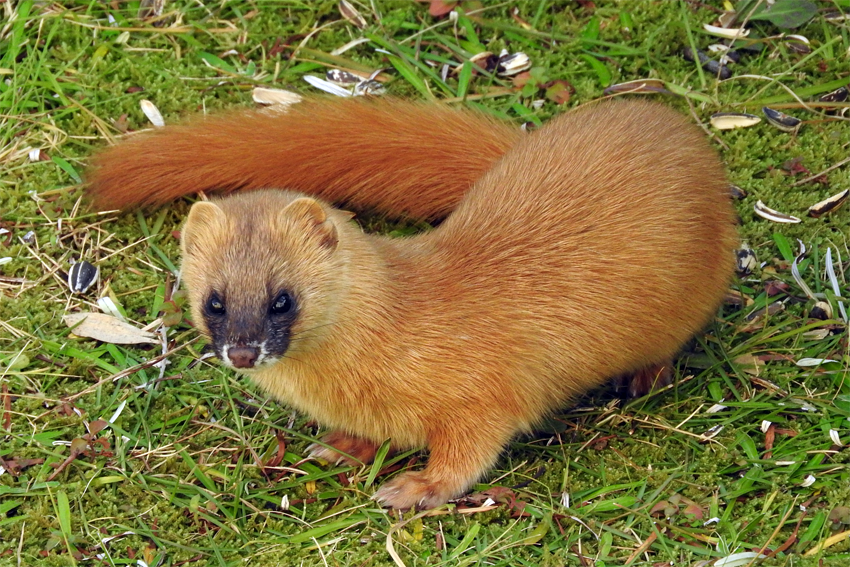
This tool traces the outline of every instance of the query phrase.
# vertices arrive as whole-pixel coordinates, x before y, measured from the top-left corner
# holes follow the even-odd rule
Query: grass
[[[850,186],[850,165],[838,166],[814,182],[794,183],[847,159],[848,122],[809,103],[850,80],[848,24],[818,15],[797,31],[812,41],[812,53],[799,55],[776,37],[781,30],[761,20],[752,32],[768,38],[759,53],[747,55],[724,82],[679,56],[683,46],[702,48],[714,42],[701,27],[717,17],[721,2],[545,2],[465,3],[457,22],[429,17],[424,3],[379,1],[355,3],[368,22],[362,31],[340,17],[335,1],[235,0],[221,3],[167,2],[159,25],[137,19],[138,2],[0,3],[0,161],[0,226],[8,230],[0,239],[0,305],[0,565],[477,565],[712,565],[729,554],[760,551],[772,557],[739,564],[835,566],[850,562],[850,513],[848,333],[825,269],[830,247],[840,294],[846,294],[849,211],[845,208],[818,219],[803,217],[809,205]],[[423,455],[399,455],[357,470],[304,460],[306,447],[319,434],[314,423],[254,391],[250,383],[204,357],[203,342],[184,320],[185,298],[173,292],[178,230],[189,204],[122,215],[96,214],[81,204],[80,178],[89,155],[125,130],[148,127],[139,100],[151,99],[169,122],[201,111],[249,104],[252,86],[282,86],[307,93],[304,73],[321,74],[329,67],[368,71],[384,67],[391,95],[456,101],[518,122],[540,122],[564,108],[546,100],[546,83],[562,79],[574,89],[566,108],[602,97],[603,87],[633,79],[656,77],[681,96],[663,99],[706,124],[714,111],[759,111],[768,102],[806,121],[798,134],[783,133],[765,124],[734,132],[709,130],[728,166],[731,180],[749,193],[738,205],[742,238],[754,249],[761,266],[735,283],[744,305],[725,305],[706,335],[696,338],[679,361],[675,387],[628,403],[607,390],[594,392],[556,416],[536,435],[516,439],[489,478],[457,505],[421,514],[382,511],[368,499],[376,484],[401,467],[416,467]],[[97,309],[96,298],[110,296],[130,321],[157,329],[164,318],[170,327],[166,345],[127,348],[73,337],[62,321],[63,312]],[[504,49],[527,52],[534,65],[526,87],[498,77],[474,75],[461,63],[477,52]],[[64,280],[71,261],[84,258],[101,268],[101,282],[90,294],[71,295]],[[807,316],[813,304],[790,272],[800,239],[809,251],[799,265],[803,282],[832,305],[836,319],[824,322]],[[771,223],[751,213],[755,201],[805,219],[795,226]],[[371,217],[361,220],[368,229],[403,234],[421,227]],[[336,56],[331,51],[359,37],[369,39]],[[804,357],[836,360],[816,366],[797,366]],[[457,77],[439,74],[444,63],[461,67]],[[818,7],[850,10],[846,1],[821,2]]]

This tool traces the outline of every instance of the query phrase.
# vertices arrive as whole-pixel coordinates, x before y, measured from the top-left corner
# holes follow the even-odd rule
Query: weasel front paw
[[[442,483],[430,481],[426,472],[406,472],[392,480],[384,483],[372,498],[385,507],[404,510],[414,508],[421,510],[433,508],[445,503],[455,495]]]
[[[359,466],[370,463],[374,458],[378,448],[377,444],[362,438],[337,430],[325,435],[321,440],[331,448],[315,443],[308,446],[308,452],[310,456],[322,459],[331,463],[343,463],[353,466]]]

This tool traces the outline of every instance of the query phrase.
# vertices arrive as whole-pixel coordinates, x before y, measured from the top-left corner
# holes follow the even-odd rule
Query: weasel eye
[[[272,303],[270,307],[270,313],[278,315],[286,314],[292,311],[294,304],[292,297],[286,292],[281,292]]]
[[[217,294],[212,294],[208,300],[206,306],[207,311],[211,314],[218,315],[222,315],[226,312],[224,303]]]

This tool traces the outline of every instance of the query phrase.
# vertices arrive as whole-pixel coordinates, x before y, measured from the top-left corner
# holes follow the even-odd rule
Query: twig
[[[791,184],[792,187],[795,187],[813,180],[850,162],[850,156],[836,163],[824,170],[819,173],[805,178],[797,181]]]

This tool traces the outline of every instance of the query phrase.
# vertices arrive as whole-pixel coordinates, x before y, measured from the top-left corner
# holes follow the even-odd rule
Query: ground
[[[850,82],[849,1],[777,0],[769,13],[756,2],[553,1],[461,2],[456,17],[429,14],[428,2],[352,1],[366,23],[362,30],[332,1],[165,1],[160,16],[140,15],[139,1],[47,2],[0,0],[0,229],[0,322],[0,565],[466,565],[713,565],[731,554],[763,552],[763,565],[845,565],[850,558],[850,471],[844,444],[850,442],[847,326],[837,298],[846,293],[848,210],[843,207],[817,219],[806,215],[809,206],[850,187],[848,103],[828,106],[818,98]],[[728,167],[730,180],[748,194],[737,202],[741,236],[757,256],[755,268],[732,283],[736,293],[678,361],[674,386],[638,400],[623,400],[611,388],[592,393],[507,449],[494,472],[460,502],[425,514],[387,512],[368,499],[377,484],[400,468],[420,466],[426,455],[404,454],[361,469],[307,460],[306,447],[320,434],[315,425],[202,355],[204,342],[187,322],[183,294],[172,294],[179,258],[176,234],[190,202],[142,212],[98,214],[82,201],[81,179],[91,154],[128,131],[151,127],[139,104],[150,99],[170,124],[193,114],[250,105],[254,85],[315,92],[302,78],[331,68],[368,72],[385,67],[387,95],[468,105],[520,123],[544,121],[552,115],[606,95],[607,86],[654,77],[668,93],[642,94],[664,101],[703,124]],[[156,330],[167,324],[169,365],[153,366],[163,346],[120,346],[72,336],[62,315],[96,309],[100,297],[110,297],[130,321]],[[682,57],[683,50],[722,42],[702,28],[733,6],[751,17],[749,40],[726,80]],[[519,79],[462,71],[441,80],[441,64],[457,67],[479,52],[527,53],[533,68]],[[761,113],[765,104],[803,120],[799,130],[785,133],[765,121],[746,129],[717,131],[708,121],[715,112]],[[84,294],[72,294],[66,283],[70,263],[82,259],[98,266],[101,280]],[[404,235],[428,227],[368,215],[359,219],[367,230]],[[831,307],[834,318],[824,322],[809,315],[814,302],[791,273],[802,243],[808,254],[798,262],[800,280]],[[753,213],[757,201],[803,220],[796,224],[776,224]],[[330,52],[358,38],[367,38],[336,56]],[[828,249],[838,292],[828,276]]]

